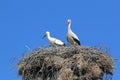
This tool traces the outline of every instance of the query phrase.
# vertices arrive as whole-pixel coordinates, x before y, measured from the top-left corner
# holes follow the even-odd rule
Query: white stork
[[[70,25],[71,27],[71,20],[69,18],[67,22],[68,29],[67,36],[67,40],[71,45],[76,46],[81,45],[80,41],[76,34],[72,31]]]
[[[65,46],[65,42],[64,44],[61,40],[51,37],[50,34],[51,33],[47,31],[43,37],[43,38],[46,37],[47,37],[52,47],[63,46]]]

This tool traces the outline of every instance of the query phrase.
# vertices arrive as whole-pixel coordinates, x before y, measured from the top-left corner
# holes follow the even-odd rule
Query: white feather
[[[50,36],[50,32],[46,32],[47,37],[50,43],[53,47],[59,46],[63,46],[64,44],[61,40],[54,38]]]

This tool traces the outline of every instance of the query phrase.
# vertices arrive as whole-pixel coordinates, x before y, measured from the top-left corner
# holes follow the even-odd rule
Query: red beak
[[[71,22],[67,22],[67,27],[70,23]]]

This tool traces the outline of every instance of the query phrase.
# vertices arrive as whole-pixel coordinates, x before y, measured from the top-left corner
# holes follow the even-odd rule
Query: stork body
[[[64,44],[61,40],[51,37],[50,34],[50,32],[46,32],[44,36],[45,37],[46,35],[52,47],[63,46],[65,46],[65,42]]]
[[[72,45],[75,46],[81,45],[80,42],[80,41],[76,34],[72,31],[70,25],[71,27],[71,21],[72,20],[68,19],[67,24],[68,28],[67,37],[68,42]]]

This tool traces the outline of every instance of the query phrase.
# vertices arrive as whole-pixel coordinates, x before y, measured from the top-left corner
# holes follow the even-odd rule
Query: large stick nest
[[[18,74],[22,76],[23,80],[103,80],[103,76],[106,75],[113,75],[113,72],[114,64],[113,60],[109,55],[102,51],[96,48],[88,47],[77,46],[77,47],[70,46],[68,47],[62,47],[44,48],[39,48],[31,52],[22,58],[18,64]]]

